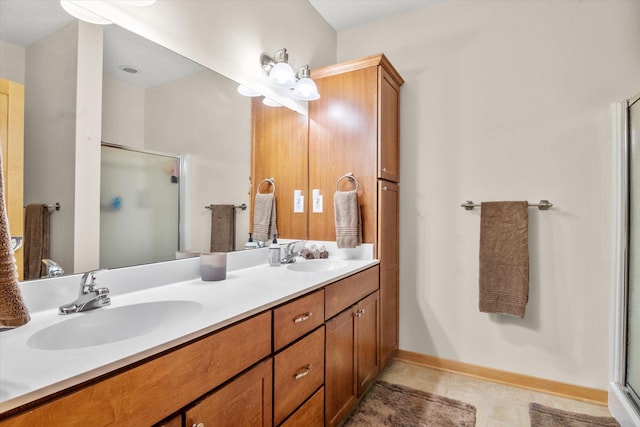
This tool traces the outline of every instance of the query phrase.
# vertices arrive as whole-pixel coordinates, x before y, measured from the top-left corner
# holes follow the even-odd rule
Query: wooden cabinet
[[[280,426],[285,427],[320,427],[324,426],[324,394],[325,396],[324,388],[321,388],[299,409],[288,419]]]
[[[319,189],[324,198],[324,208],[322,213],[309,213],[309,239],[334,241],[336,237],[333,200],[337,180],[343,175],[351,171],[359,182],[358,198],[361,206],[363,242],[376,243],[377,226],[377,179],[382,179],[397,182],[399,178],[399,88],[404,81],[383,54],[312,70],[312,76],[321,95],[320,99],[309,103],[309,191]],[[348,180],[343,180],[340,185],[341,190],[353,189]]]
[[[290,415],[300,405],[323,385],[325,376],[324,363],[325,333],[323,325],[313,332],[276,355],[275,356],[274,381],[274,424],[278,425]]]
[[[325,323],[326,331],[325,388],[325,422],[328,427],[338,425],[351,410],[368,386],[375,378],[380,371],[379,348],[379,310],[380,304],[378,288],[379,268],[376,266],[329,285],[325,289],[325,314],[328,318]]]
[[[306,199],[311,199],[307,193],[308,137],[308,118],[294,111],[284,108],[269,107],[262,104],[262,97],[252,98],[252,122],[251,211],[251,218],[253,218],[253,202],[260,183],[263,179],[274,178],[276,189],[275,193],[278,233],[281,238],[292,239],[306,239],[308,234],[307,229],[307,213],[306,209],[301,213],[294,213],[293,207],[294,197],[294,190],[301,190]],[[267,183],[260,186],[260,193],[269,193],[273,190]],[[251,231],[254,224],[251,220]]]
[[[325,422],[328,427],[338,425],[351,410],[359,398],[379,373],[378,342],[379,292],[377,291],[326,322],[326,339]]]
[[[324,290],[319,290],[278,307],[273,311],[274,323],[274,351],[278,351],[288,344],[324,323]]]
[[[271,355],[271,311],[267,311],[186,345],[120,372],[85,387],[73,390],[42,405],[0,421],[0,426],[62,426],[67,427],[91,425],[95,426],[118,425],[125,420],[128,425],[146,426],[154,424],[176,412],[257,362]]]
[[[201,424],[205,426],[229,427],[244,426],[272,426],[272,359],[269,358],[206,397],[185,412],[186,426],[196,426]]]
[[[386,365],[399,345],[399,188],[396,184],[380,180],[378,184],[378,257],[380,261],[380,356],[381,370]]]

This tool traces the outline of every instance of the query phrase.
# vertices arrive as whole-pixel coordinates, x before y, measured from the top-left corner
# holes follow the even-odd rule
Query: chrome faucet
[[[105,306],[110,304],[109,289],[105,287],[96,288],[96,275],[100,270],[94,270],[83,274],[80,285],[80,289],[78,297],[76,300],[70,303],[59,307],[59,314],[68,314],[81,312]]]
[[[62,276],[64,275],[64,271],[62,267],[57,263],[50,259],[42,259],[42,263],[45,265],[46,269],[46,276],[43,276],[48,278],[53,277],[57,277]]]
[[[292,263],[295,262],[295,257],[300,255],[300,253],[304,247],[305,241],[294,241],[287,244],[285,250],[285,254],[281,261],[282,264]]]

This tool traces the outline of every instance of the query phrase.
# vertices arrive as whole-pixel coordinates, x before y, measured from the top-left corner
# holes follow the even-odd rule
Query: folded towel
[[[354,248],[362,243],[362,227],[360,209],[356,189],[349,191],[337,191],[334,195],[334,205],[336,236],[336,240],[338,248]]]
[[[4,185],[2,175],[2,162],[0,158],[0,327],[14,328],[26,324],[30,319],[28,312],[21,295],[19,287],[17,268],[13,254],[6,209],[4,198]]]
[[[43,259],[49,259],[50,214],[47,205],[43,204],[29,204],[25,210],[24,269],[24,280],[38,279],[46,275],[46,267],[42,262]]]
[[[479,308],[481,312],[510,314],[523,318],[528,300],[529,276],[528,230],[528,202],[523,202],[485,202],[481,204],[480,257],[479,286]]]
[[[235,207],[232,205],[211,205],[211,231],[210,252],[231,252],[235,250]]]
[[[265,194],[257,193],[255,197],[254,210],[253,239],[254,241],[269,242],[277,232],[276,217],[276,205],[274,193]]]

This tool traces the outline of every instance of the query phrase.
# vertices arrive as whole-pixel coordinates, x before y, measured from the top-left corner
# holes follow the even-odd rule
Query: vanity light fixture
[[[301,67],[294,73],[293,69],[288,62],[288,55],[286,47],[277,51],[272,58],[263,53],[260,58],[262,68],[268,76],[271,83],[280,88],[290,89],[289,94],[293,99],[310,101],[319,99],[320,97],[316,84],[310,77],[310,70],[308,65]],[[263,103],[266,105],[270,105],[266,98]],[[244,95],[239,86],[238,92]],[[245,95],[249,97],[255,95]]]
[[[264,105],[272,107],[279,107],[283,105],[279,103],[270,98],[266,97],[264,97],[263,101],[262,101]]]
[[[298,81],[292,92],[292,96],[297,99],[302,100],[316,100],[320,98],[317,87],[315,83],[310,77],[310,70],[308,65],[299,68],[296,73],[296,77]]]
[[[87,0],[60,0],[60,4],[63,9],[68,13],[74,17],[80,20],[94,24],[103,25],[113,24],[111,21],[86,9],[83,5],[90,2]]]
[[[248,87],[241,84],[242,85],[239,85],[237,89],[238,93],[245,96],[252,97],[260,96],[261,94],[258,92]]]
[[[271,82],[278,87],[291,88],[295,85],[296,81],[295,75],[292,67],[288,63],[288,54],[286,48],[283,48],[275,53],[273,58],[263,54],[261,57],[261,63],[263,68],[268,75]]]

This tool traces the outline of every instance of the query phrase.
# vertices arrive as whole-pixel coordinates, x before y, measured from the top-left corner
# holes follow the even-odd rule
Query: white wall
[[[210,251],[211,212],[204,207],[213,204],[248,204],[251,149],[251,99],[237,94],[236,83],[216,73],[205,71],[173,82],[148,89],[146,94],[145,137],[145,148],[170,153],[189,154],[189,167],[187,171],[188,198],[187,203],[188,227],[185,250]],[[248,237],[249,227],[249,211],[236,210],[236,248],[241,249]]]
[[[338,33],[338,61],[342,61],[384,51],[406,81],[401,92],[401,334],[400,347],[409,351],[606,390],[612,243],[612,150],[607,106],[640,90],[640,1],[527,1],[511,2],[486,0],[439,2],[421,10]],[[530,209],[530,295],[524,320],[480,313],[478,309],[478,267],[479,211],[465,212],[459,204],[468,201],[549,199],[556,206],[547,212]]]
[[[23,47],[1,40],[0,41],[0,77],[24,85],[25,77],[25,59],[26,51]]]
[[[108,76],[103,75],[102,141],[109,143],[138,148],[144,148],[144,123],[145,101],[145,89]]]
[[[51,214],[50,231],[50,257],[62,266],[65,271],[72,272],[74,263],[74,211],[75,207],[74,186],[74,174],[76,127],[76,111],[78,40],[79,23],[74,22],[27,48],[26,53],[25,100],[24,201],[25,205],[33,203],[61,203],[61,210]]]

